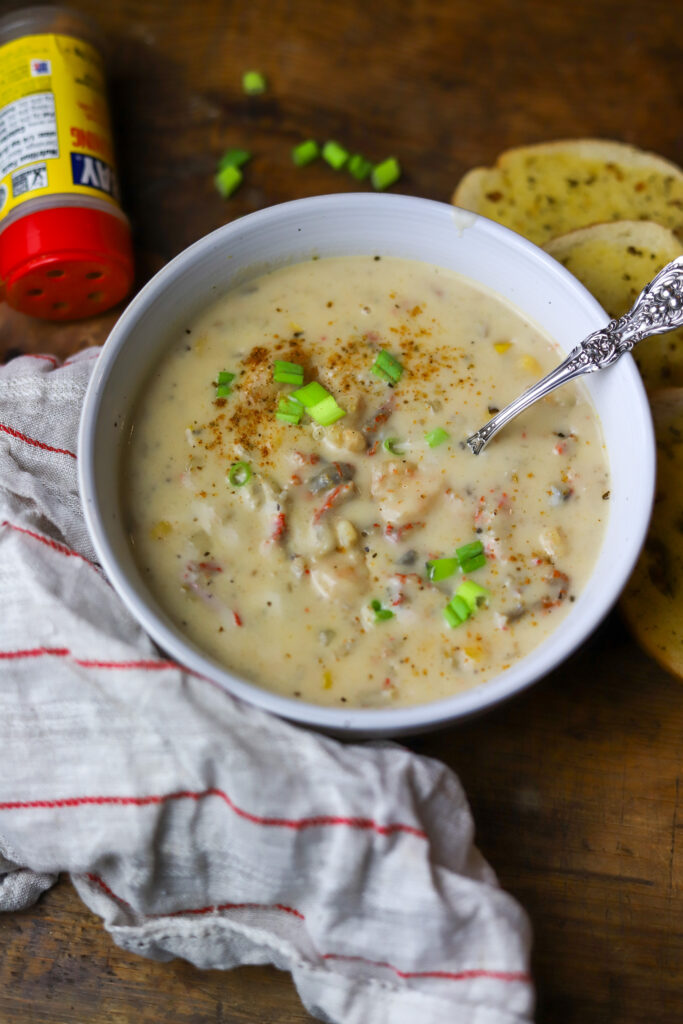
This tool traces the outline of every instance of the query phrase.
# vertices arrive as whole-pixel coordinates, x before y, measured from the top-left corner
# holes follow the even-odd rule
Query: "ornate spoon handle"
[[[467,439],[467,444],[475,455],[480,453],[493,436],[512,419],[559,386],[584,374],[594,372],[609,366],[643,339],[655,334],[664,333],[683,325],[683,255],[667,265],[645,287],[631,309],[620,318],[611,320],[605,327],[591,334],[570,352],[564,361],[495,416],[479,430]]]

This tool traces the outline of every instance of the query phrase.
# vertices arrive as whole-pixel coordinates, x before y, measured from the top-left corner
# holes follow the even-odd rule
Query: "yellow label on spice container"
[[[21,204],[32,199],[65,193],[95,197],[118,205],[118,187],[114,165],[111,129],[106,97],[103,64],[99,54],[90,44],[67,35],[41,34],[21,37],[0,47],[0,221]]]

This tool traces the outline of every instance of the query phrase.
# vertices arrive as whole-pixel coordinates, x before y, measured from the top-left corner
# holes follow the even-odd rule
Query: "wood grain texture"
[[[675,5],[668,2],[505,0],[406,0],[402,4],[372,0],[206,0],[192,4],[174,0],[74,0],[72,6],[96,16],[108,45],[112,102],[126,206],[134,229],[139,286],[181,249],[221,224],[266,205],[299,197],[358,188],[352,180],[320,163],[299,171],[290,164],[289,148],[306,137],[334,138],[376,160],[395,153],[405,170],[396,191],[447,201],[459,177],[473,165],[490,163],[507,146],[572,136],[601,136],[634,143],[682,164],[680,23]],[[547,679],[492,714],[411,743],[417,751],[444,760],[460,775],[472,804],[481,848],[507,888],[527,907],[535,930],[533,967],[538,990],[540,1024],[678,1024],[683,1016],[683,813],[678,810],[683,744],[683,688],[638,650],[615,612],[585,649]],[[201,972],[184,963],[156,964],[120,952],[64,879],[30,911],[0,917],[0,1024],[187,1024],[309,1021],[286,974],[263,968]],[[34,321],[0,308],[0,358],[40,351],[62,356],[104,340],[120,309],[80,324],[58,326]],[[211,184],[217,156],[234,144],[254,152],[242,189],[226,203]],[[241,72],[254,66],[268,75],[270,91],[262,98],[245,98],[240,89]]]

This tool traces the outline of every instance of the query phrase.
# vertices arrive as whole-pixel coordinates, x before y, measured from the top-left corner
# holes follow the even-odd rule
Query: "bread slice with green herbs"
[[[620,605],[630,629],[641,646],[668,671],[683,679],[683,388],[670,388],[651,395],[651,403],[657,441],[657,486],[653,514],[643,551],[621,598]]]
[[[683,244],[671,230],[649,221],[617,221],[576,230],[551,240],[544,245],[545,250],[559,261],[585,285],[611,317],[618,317],[628,310],[644,287],[662,267],[683,253]],[[654,336],[639,343],[632,351],[649,391],[671,386],[683,387],[683,328],[666,334]]]
[[[591,224],[621,220],[651,220],[669,228],[683,238],[683,171],[679,167],[657,155],[619,142],[591,139],[557,141],[510,149],[500,155],[494,167],[480,167],[467,172],[457,187],[452,200],[454,204],[498,221],[540,245],[552,238]]]

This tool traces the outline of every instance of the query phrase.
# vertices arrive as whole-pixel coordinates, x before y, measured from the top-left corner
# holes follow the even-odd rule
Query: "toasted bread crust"
[[[497,220],[538,244],[560,234],[596,223],[627,219],[646,219],[658,222],[683,236],[683,171],[675,164],[657,155],[620,142],[596,139],[579,139],[557,141],[510,149],[500,155],[493,168],[479,167],[468,172],[457,186],[452,200],[454,204]]]
[[[657,492],[652,519],[643,551],[620,601],[620,607],[627,622],[638,643],[669,672],[683,679],[683,388],[663,389],[651,397],[658,452],[658,471]]]
[[[544,246],[545,250],[560,262],[586,286],[611,317],[619,317],[629,309],[643,288],[662,267],[683,253],[683,244],[671,230],[649,221],[618,221],[579,229],[548,241]],[[656,390],[668,386],[683,387],[683,328],[665,335],[658,335],[640,342],[633,353],[648,390]]]

